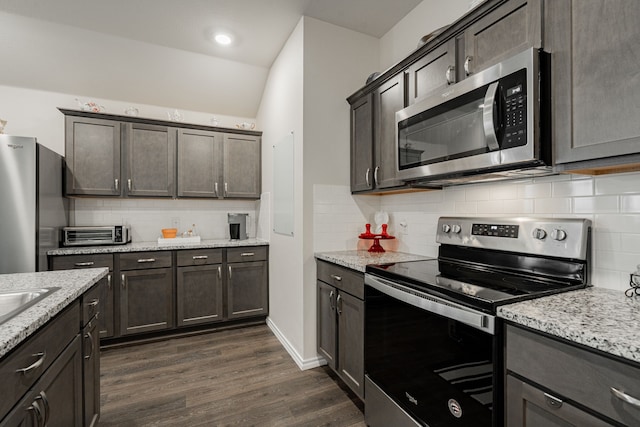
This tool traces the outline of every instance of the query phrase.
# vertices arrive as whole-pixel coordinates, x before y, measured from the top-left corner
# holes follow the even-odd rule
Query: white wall
[[[419,41],[422,37],[445,25],[449,25],[458,19],[469,10],[470,0],[424,0],[380,39],[380,57],[379,70],[383,71],[400,61],[416,49]]]

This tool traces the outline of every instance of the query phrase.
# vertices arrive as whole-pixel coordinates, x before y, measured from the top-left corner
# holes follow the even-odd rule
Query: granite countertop
[[[627,298],[622,291],[594,287],[574,291],[498,307],[498,316],[518,324],[617,356],[640,364],[640,297]]]
[[[433,259],[429,257],[398,252],[371,253],[365,250],[351,250],[349,251],[343,251],[321,252],[315,253],[316,259],[322,260],[346,267],[357,271],[364,272],[367,264],[381,264],[410,261]]]
[[[180,238],[175,238],[175,244],[167,245],[159,245],[157,241],[128,243],[124,245],[92,246],[64,247],[47,251],[47,255],[81,255],[90,254],[113,253],[139,252],[146,251],[156,251],[186,249],[223,248],[234,247],[257,246],[266,246],[270,243],[260,239],[232,240],[225,239],[203,240],[198,243],[180,243]]]
[[[31,335],[53,317],[74,301],[101,279],[108,274],[108,268],[92,268],[90,269],[55,271],[48,272],[5,274],[0,275],[0,292],[53,287],[61,287],[59,289],[0,325],[0,358],[17,346],[26,338]]]

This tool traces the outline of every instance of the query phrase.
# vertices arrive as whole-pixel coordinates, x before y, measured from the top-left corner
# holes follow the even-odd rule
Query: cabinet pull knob
[[[46,351],[36,353],[31,356],[39,358],[32,364],[24,368],[17,369],[16,372],[19,373],[26,375],[27,374],[31,371],[40,367],[44,362],[46,358]]]
[[[341,295],[338,295],[336,301],[337,314],[338,313],[340,316],[342,313],[342,300]]]
[[[204,255],[199,255],[201,256],[192,256],[193,260],[204,260],[208,259],[208,256]]]
[[[246,253],[241,253],[241,257],[252,256],[256,255],[255,254],[254,252],[244,252]]]
[[[107,276],[107,286],[108,290],[111,290],[112,284],[112,276],[113,275],[109,274]]]
[[[119,191],[119,179],[115,178],[117,179],[114,179],[114,184],[116,192],[117,191]]]
[[[77,267],[86,267],[93,266],[95,263],[92,261],[88,261],[90,262],[76,262],[74,265]]]
[[[467,76],[471,75],[471,63],[473,59],[473,57],[472,56],[468,56],[465,58],[464,67],[465,75]]]
[[[152,263],[156,261],[156,259],[154,258],[149,258],[145,259],[138,259],[137,262],[140,263]]]
[[[329,294],[330,305],[330,309],[333,311],[335,310],[334,297],[335,294],[333,290],[331,290]]]
[[[127,182],[128,191],[130,192],[132,189],[132,180],[130,179],[128,179]]]
[[[125,273],[122,273],[121,276],[121,285],[123,289],[126,287],[126,278]]]
[[[87,333],[85,336],[85,338],[89,340],[90,346],[90,350],[89,354],[84,356],[84,359],[88,359],[87,360],[91,359],[94,353],[95,349],[95,343],[92,335],[91,332],[87,332]]]
[[[629,395],[624,392],[613,387],[610,387],[611,393],[617,398],[635,407],[640,408],[640,399],[638,399],[634,397]]]
[[[379,166],[376,166],[374,170],[374,182],[377,187],[379,184],[378,180],[378,176]]]
[[[222,277],[221,266],[218,266],[217,271],[218,269],[218,278],[220,281]]]
[[[228,276],[230,280],[232,277],[232,267],[230,264],[228,267]]]
[[[334,274],[330,275],[331,278],[337,281],[342,281],[342,277],[337,275],[332,275]]]
[[[224,197],[227,197],[228,195],[228,184],[226,181],[224,184]]]
[[[215,182],[214,185],[214,189],[215,197],[219,197],[218,190],[218,182]]]
[[[455,83],[455,77],[454,73],[455,71],[455,67],[453,66],[449,66],[447,69],[445,74],[447,85],[451,85],[451,84]]]
[[[547,393],[544,393],[545,399],[548,405],[553,408],[556,409],[560,408],[563,404],[562,400],[551,395]]]
[[[366,172],[365,173],[365,178],[367,187],[371,186],[370,185],[370,181],[369,176],[370,172],[370,168],[367,168]]]

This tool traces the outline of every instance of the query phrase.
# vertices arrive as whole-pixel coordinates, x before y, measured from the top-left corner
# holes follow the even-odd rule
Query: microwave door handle
[[[494,102],[498,91],[499,83],[495,82],[490,84],[485,95],[483,107],[483,120],[485,139],[486,144],[490,151],[495,151],[500,148],[498,142],[493,118],[494,116]]]

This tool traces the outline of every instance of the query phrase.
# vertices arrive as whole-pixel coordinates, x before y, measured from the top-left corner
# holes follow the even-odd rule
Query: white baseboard
[[[325,359],[318,355],[315,358],[303,359],[294,347],[281,332],[269,316],[266,320],[267,325],[289,354],[301,370],[305,370],[315,368],[327,364]]]

